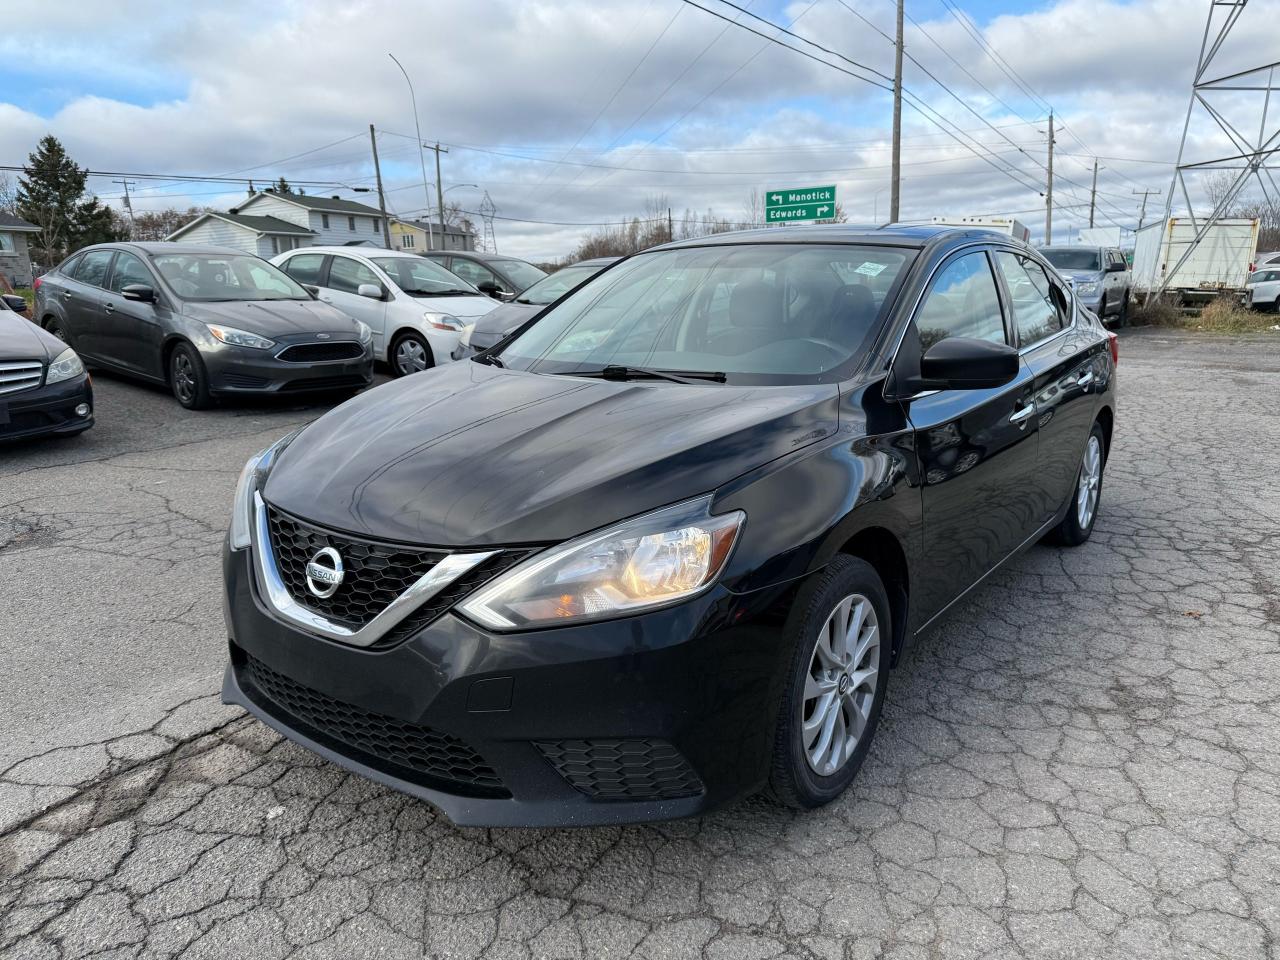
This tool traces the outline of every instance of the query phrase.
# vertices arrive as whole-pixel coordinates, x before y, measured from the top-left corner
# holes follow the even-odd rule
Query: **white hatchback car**
[[[463,328],[500,305],[441,266],[415,254],[376,248],[326,247],[302,247],[276,256],[271,261],[300,283],[315,289],[319,298],[368,325],[373,332],[375,358],[387,361],[397,377],[449,362]]]

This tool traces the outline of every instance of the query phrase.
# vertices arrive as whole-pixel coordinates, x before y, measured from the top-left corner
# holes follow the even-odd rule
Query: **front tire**
[[[45,319],[43,326],[46,331],[64,343],[70,345],[65,329],[59,319],[55,316],[50,316]]]
[[[169,360],[169,380],[172,392],[180,405],[187,409],[194,410],[207,409],[212,403],[209,388],[208,376],[203,363],[197,351],[190,344],[180,343],[172,350]]]
[[[1117,319],[1117,326],[1125,329],[1128,325],[1130,291],[1126,290],[1123,293],[1123,297]]]
[[[1086,542],[1090,537],[1097,518],[1106,456],[1106,443],[1101,426],[1095,422],[1086,444],[1078,474],[1064,518],[1045,538],[1048,542],[1064,546],[1077,546]]]
[[[422,335],[415,332],[407,331],[398,335],[392,344],[389,356],[393,376],[400,377],[428,370],[434,366],[434,359],[430,345]]]
[[[797,809],[812,809],[836,799],[853,781],[869,750],[884,702],[893,633],[887,594],[879,575],[865,560],[840,554],[801,590],[788,618],[785,635],[793,648],[775,739],[768,791],[777,801]]]

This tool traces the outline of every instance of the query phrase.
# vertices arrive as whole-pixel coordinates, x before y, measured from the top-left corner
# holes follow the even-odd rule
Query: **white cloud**
[[[554,221],[600,221],[637,213],[651,194],[665,192],[677,214],[686,207],[739,217],[749,189],[791,182],[837,182],[850,217],[866,219],[887,200],[887,95],[671,0],[532,2],[485,0],[395,4],[317,0],[267,9],[246,2],[184,9],[157,3],[122,18],[99,3],[81,0],[23,26],[24,69],[33,89],[75,90],[49,117],[13,106],[30,98],[0,94],[0,159],[20,163],[46,129],[59,136],[77,161],[94,169],[213,174],[260,166],[255,175],[363,185],[372,182],[367,141],[359,136],[371,121],[388,133],[380,142],[391,208],[405,213],[425,206],[414,143],[390,135],[413,131],[407,88],[387,52],[398,55],[415,81],[424,136],[502,153],[598,165],[554,165],[454,147],[445,160],[445,184],[478,183],[488,189],[504,216]],[[1205,10],[1202,0],[1063,0],[1040,9],[998,16],[983,31],[1016,72],[1060,110],[1059,171],[1064,204],[1086,202],[1092,155],[1169,161],[1174,153]],[[954,18],[920,24],[965,67],[952,63],[914,26],[907,34],[911,52],[996,128],[995,132],[911,66],[906,83],[948,118],[1020,170],[1024,186],[997,172],[910,110],[906,114],[904,217],[1022,210],[1027,223],[1037,223],[1044,148],[1040,108],[986,57]],[[794,3],[773,19],[800,17],[795,29],[888,73],[892,48],[841,5]],[[1108,216],[1133,218],[1137,185],[1164,188],[1168,166],[1105,160],[1099,184]],[[501,249],[543,259],[567,254],[583,229],[499,221]],[[1280,0],[1255,0],[1245,15],[1264,27],[1237,29],[1239,62],[1265,62]],[[240,189],[166,184],[143,190],[138,205],[234,202]],[[285,163],[267,163],[349,136],[345,143]],[[449,197],[477,206],[480,192],[463,187]],[[654,146],[647,142],[692,107],[691,113]],[[0,57],[12,53],[12,35],[0,41]],[[116,190],[104,180],[94,185],[105,196]],[[676,16],[647,59],[644,52]],[[888,29],[888,7],[873,18]]]

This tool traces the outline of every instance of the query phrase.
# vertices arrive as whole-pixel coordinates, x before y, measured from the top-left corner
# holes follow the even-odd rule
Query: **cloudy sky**
[[[639,214],[660,194],[679,215],[687,208],[745,220],[751,190],[835,183],[849,220],[870,222],[887,211],[890,95],[879,86],[892,71],[893,0],[737,0],[746,13],[719,0],[695,0],[725,20],[682,0],[449,0],[169,3],[50,0],[37,16],[16,16],[17,0],[0,0],[23,28],[0,33],[0,164],[20,164],[46,131],[59,136],[77,162],[93,170],[311,181],[306,191],[368,200],[352,189],[373,185],[367,125],[376,124],[389,209],[416,216],[426,207],[408,87],[388,53],[400,58],[414,83],[423,138],[448,145],[442,176],[449,200],[477,210],[486,189],[495,203],[498,249],[538,260],[564,256],[591,226]],[[1055,237],[1086,223],[1093,159],[1100,156],[1098,224],[1135,226],[1139,190],[1168,188],[1208,0],[1058,0],[907,0],[903,176],[903,219],[1010,213],[1042,232],[1047,118],[1052,107],[1058,123]],[[1252,0],[1220,59],[1220,74],[1274,60],[1280,0]],[[136,189],[136,208],[235,204],[245,186],[146,180]],[[1233,151],[1207,123],[1192,125],[1198,157]],[[1260,107],[1241,98],[1227,108],[1256,131]],[[90,181],[99,196],[117,205],[120,188],[107,175]],[[751,13],[826,47],[830,54],[773,30]],[[745,28],[803,49],[828,64],[798,55]]]

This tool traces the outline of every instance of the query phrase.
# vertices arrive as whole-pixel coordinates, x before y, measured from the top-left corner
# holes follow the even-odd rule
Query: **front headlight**
[[[1085,296],[1091,296],[1098,292],[1100,285],[1099,281],[1084,281],[1075,283],[1075,288],[1078,295]]]
[[[460,612],[486,626],[498,630],[519,629],[613,618],[687,599],[709,588],[725,565],[746,515],[741,510],[713,516],[708,512],[711,498],[707,496],[641,516],[536,555],[497,578],[493,583],[459,607]]]
[[[359,342],[367,346],[372,340],[372,329],[362,321],[356,320]]]
[[[215,338],[226,344],[257,349],[268,349],[274,345],[274,341],[249,332],[226,326],[205,323],[206,327]]]
[[[442,330],[453,332],[457,332],[462,329],[463,324],[456,318],[450,315],[427,311],[424,315],[423,319],[430,326]]]
[[[462,346],[466,347],[470,346],[471,337],[475,328],[475,323],[470,323],[463,327],[460,342]]]
[[[83,374],[85,370],[82,362],[74,350],[68,348],[61,352],[49,366],[45,380],[46,385],[52,384],[72,379]]]
[[[231,550],[241,550],[250,546],[253,521],[253,494],[263,483],[276,457],[301,431],[295,430],[256,455],[250,458],[242,470],[238,480],[233,501],[233,509],[229,537]]]

